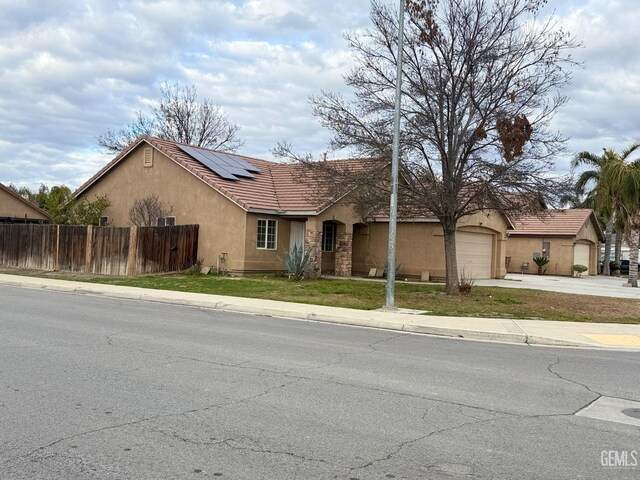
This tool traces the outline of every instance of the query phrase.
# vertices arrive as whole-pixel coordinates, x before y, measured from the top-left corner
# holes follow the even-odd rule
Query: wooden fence
[[[17,224],[0,224],[0,265],[41,270],[77,272],[120,276],[153,273],[177,272],[188,268],[197,263],[198,225],[184,225],[168,227],[106,227]]]

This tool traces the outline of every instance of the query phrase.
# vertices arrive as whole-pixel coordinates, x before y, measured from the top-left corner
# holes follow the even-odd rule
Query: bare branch
[[[234,151],[241,147],[243,143],[238,137],[239,126],[229,120],[222,107],[209,98],[199,99],[195,85],[185,86],[175,83],[171,84],[166,82],[161,85],[161,94],[149,116],[137,111],[135,120],[119,130],[109,130],[98,137],[98,143],[102,150],[109,153],[116,153],[122,150],[140,135],[149,135],[192,145],[221,150]]]
[[[173,206],[167,206],[155,195],[149,195],[146,197],[141,199],[137,199],[134,203],[128,214],[129,220],[131,224],[140,227],[145,227],[156,226],[159,218],[169,216],[173,211]]]
[[[540,9],[545,0],[408,0],[408,23],[405,29],[402,104],[402,131],[401,146],[403,181],[400,187],[401,200],[406,201],[405,211],[438,217],[445,231],[445,237],[454,235],[457,223],[461,218],[489,208],[511,215],[518,211],[533,211],[541,208],[542,200],[553,204],[566,190],[568,182],[553,175],[553,159],[565,149],[565,138],[549,129],[553,115],[568,101],[561,91],[570,81],[569,67],[576,65],[569,53],[579,44],[551,18],[540,18]],[[352,101],[330,91],[311,98],[313,111],[322,125],[334,131],[331,147],[351,149],[364,157],[391,159],[398,22],[394,7],[374,0],[371,9],[372,29],[345,37],[356,59],[356,67],[344,78],[354,93]],[[372,177],[379,184],[362,189],[376,198],[373,202],[364,195],[351,195],[369,206],[378,204],[385,182]],[[455,269],[455,262],[447,262],[447,270]],[[344,184],[349,182],[341,176],[338,183]]]

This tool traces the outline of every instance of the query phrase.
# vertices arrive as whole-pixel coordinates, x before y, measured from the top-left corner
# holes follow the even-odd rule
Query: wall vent
[[[153,167],[153,148],[149,147],[144,149],[144,156],[143,165],[148,168]]]

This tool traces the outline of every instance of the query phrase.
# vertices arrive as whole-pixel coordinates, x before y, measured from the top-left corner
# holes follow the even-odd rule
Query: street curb
[[[0,278],[0,285],[68,293],[86,294],[118,299],[133,300],[209,309],[213,310],[344,325],[350,326],[374,328],[411,333],[453,338],[513,344],[607,349],[603,346],[548,337],[528,335],[514,320],[514,325],[520,329],[523,333],[475,330],[464,328],[429,325],[422,322],[428,321],[429,316],[361,310],[352,309],[347,316],[321,311],[335,307],[328,307],[286,302],[287,308],[283,308],[283,302],[246,298],[194,293],[147,289],[139,287],[123,287],[112,285],[95,284],[53,279],[56,283],[52,285],[50,281],[43,281],[37,277],[29,277],[29,281],[16,281]],[[242,305],[232,303],[235,298],[243,301]],[[246,305],[252,301],[259,302],[262,305]],[[430,317],[440,319],[445,317]],[[474,317],[468,317],[471,322]],[[390,316],[396,318],[383,318]]]

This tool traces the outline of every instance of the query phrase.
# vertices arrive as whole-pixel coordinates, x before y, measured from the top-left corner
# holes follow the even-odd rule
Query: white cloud
[[[345,91],[342,76],[353,62],[341,35],[368,26],[368,0],[329,2],[325,0],[253,0],[249,1],[171,0],[100,0],[47,2],[0,0],[0,157],[0,181],[35,186],[41,182],[78,185],[108,160],[97,151],[96,136],[109,128],[121,126],[158,96],[158,85],[165,80],[196,84],[201,94],[215,99],[241,127],[241,135],[245,142],[244,153],[269,157],[269,150],[281,139],[291,140],[298,149],[321,153],[330,136],[311,115],[308,97],[322,90]],[[638,55],[640,12],[634,1],[594,0],[583,2],[565,0],[553,3],[564,26],[586,45],[576,55],[585,62],[585,69],[575,71],[575,83],[567,92],[572,100],[557,118],[554,126],[572,138],[569,149],[599,151],[602,147],[621,148],[637,137],[637,112],[640,106],[640,65]],[[568,159],[559,159],[559,169],[567,169]]]
[[[637,113],[640,109],[640,55],[637,47],[640,43],[640,30],[636,27],[640,22],[640,9],[635,1],[592,0],[588,2],[571,3],[560,12],[562,25],[578,39],[583,42],[583,48],[576,52],[575,58],[584,63],[584,68],[574,69],[574,83],[566,92],[571,98],[569,105],[558,115],[555,124],[558,129],[571,138],[569,147],[573,153],[585,150],[598,153],[604,148],[621,150],[640,137]],[[566,168],[568,163],[565,158],[560,164],[560,168]]]

